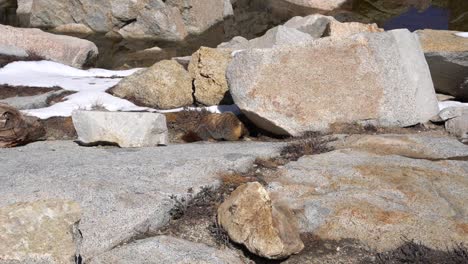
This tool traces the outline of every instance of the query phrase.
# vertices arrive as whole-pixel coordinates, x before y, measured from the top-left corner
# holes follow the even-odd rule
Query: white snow
[[[98,69],[82,70],[58,63],[49,61],[22,61],[11,63],[0,69],[0,84],[19,85],[27,86],[48,87],[59,86],[67,90],[78,91],[104,91],[115,85],[124,77],[132,74],[141,69],[135,69],[123,71],[113,71]],[[109,78],[111,77],[121,77],[119,78]]]
[[[455,33],[455,35],[460,36],[458,37],[468,38],[468,32],[457,32],[459,33]]]
[[[441,101],[443,102],[439,102],[439,107],[440,111],[441,111],[446,108],[451,107],[468,107],[468,103],[463,103],[456,101]]]
[[[115,85],[124,77],[132,74],[141,69],[135,69],[123,71],[112,71],[101,69],[82,70],[51,61],[29,61],[27,62],[13,62],[0,69],[0,84],[7,84],[13,86],[18,86],[51,87],[58,86],[67,90],[78,91],[75,94],[65,97],[66,101],[58,103],[52,106],[45,108],[29,110],[24,110],[23,112],[42,119],[46,119],[55,116],[70,116],[73,110],[80,109],[90,109],[94,105],[101,105],[111,111],[139,111],[148,109],[149,108],[139,107],[128,101],[108,94],[105,91]]]
[[[73,111],[78,109],[89,110],[96,106],[101,106],[110,111],[145,111],[165,113],[170,112],[178,112],[186,109],[201,111],[201,108],[213,113],[220,113],[230,111],[239,114],[240,110],[235,105],[219,106],[213,106],[204,108],[196,107],[180,108],[169,110],[158,110],[145,107],[139,107],[127,100],[112,96],[104,91],[116,85],[123,77],[130,75],[141,69],[134,69],[123,71],[113,71],[101,69],[96,69],[82,70],[58,63],[49,61],[29,61],[25,62],[14,62],[7,65],[0,69],[0,84],[7,84],[13,86],[51,87],[58,86],[67,90],[78,92],[64,98],[66,101],[55,104],[49,107],[37,109],[23,110],[24,113],[44,119],[56,116],[70,116]]]

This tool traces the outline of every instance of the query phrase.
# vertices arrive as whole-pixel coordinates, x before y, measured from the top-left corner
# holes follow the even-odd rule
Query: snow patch
[[[23,110],[24,113],[43,119],[45,119],[55,116],[71,116],[72,111],[78,109],[90,109],[96,105],[100,105],[111,111],[140,111],[149,109],[144,107],[139,107],[128,101],[120,98],[115,97],[105,92],[108,89],[116,85],[123,77],[130,75],[141,69],[135,69],[123,71],[113,71],[101,69],[96,69],[82,70],[58,63],[49,61],[22,61],[11,63],[0,69],[0,84],[6,84],[14,86],[52,87],[58,86],[66,90],[76,91],[78,93],[65,97],[66,101],[58,103],[50,107],[30,110]]]
[[[51,87],[58,86],[67,90],[78,91],[104,91],[115,85],[124,77],[131,75],[141,69],[135,69],[123,71],[114,71],[99,69],[82,70],[58,63],[49,61],[21,61],[11,63],[0,69],[0,84],[6,84],[14,86],[21,86]]]
[[[140,107],[127,100],[113,96],[105,92],[108,89],[119,83],[121,79],[132,74],[141,69],[134,69],[122,71],[114,71],[102,69],[96,69],[82,70],[58,63],[49,61],[21,61],[11,63],[0,69],[0,84],[7,84],[13,86],[51,87],[58,86],[66,90],[76,91],[77,93],[64,97],[66,101],[55,104],[49,107],[37,109],[23,110],[23,113],[43,119],[58,116],[66,117],[71,116],[72,112],[77,109],[90,110],[97,106],[102,107],[110,111],[143,111],[164,113],[175,112],[186,110],[200,111],[203,109],[213,113],[233,112],[240,115],[240,109],[234,105],[226,105],[206,107],[194,107],[180,108],[169,110],[158,110],[145,107]]]
[[[455,33],[455,35],[460,37],[467,38],[468,38],[468,32],[457,32],[459,33]]]

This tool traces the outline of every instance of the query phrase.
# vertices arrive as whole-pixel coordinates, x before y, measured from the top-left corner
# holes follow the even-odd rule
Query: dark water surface
[[[449,24],[450,11],[446,9],[438,7],[432,6],[427,9],[423,11],[418,11],[415,7],[397,17],[391,19],[384,24],[384,29],[387,30],[402,28],[406,28],[412,31],[420,29],[427,29],[448,30]]]

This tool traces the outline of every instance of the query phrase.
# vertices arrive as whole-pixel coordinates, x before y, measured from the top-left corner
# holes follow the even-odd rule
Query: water
[[[412,7],[409,11],[387,21],[383,26],[385,30],[388,30],[402,28],[406,28],[413,31],[420,29],[428,29],[447,30],[449,29],[450,11],[446,9],[438,7],[432,6],[422,12]]]

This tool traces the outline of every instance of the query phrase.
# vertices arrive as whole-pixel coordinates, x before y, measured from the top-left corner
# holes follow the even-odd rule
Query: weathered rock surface
[[[121,28],[118,32],[125,39],[136,40],[149,39],[156,40],[179,41],[183,40],[188,34],[183,22],[182,17],[178,9],[174,7],[168,7],[160,0],[152,1],[141,10],[136,17],[135,21]]]
[[[323,154],[303,157],[284,166],[275,178],[267,179],[272,200],[289,204],[299,216],[302,232],[311,232],[323,239],[338,240],[347,238],[357,240],[372,248],[379,250],[394,249],[402,244],[402,237],[419,241],[432,248],[445,249],[447,245],[468,242],[468,234],[467,230],[468,212],[465,205],[468,201],[468,163],[464,161],[447,160],[433,161],[422,159],[415,159],[394,155],[380,155],[349,149],[342,149]]]
[[[293,15],[306,15],[316,13],[324,13],[329,12],[335,10],[344,8],[349,0],[332,0],[328,1],[318,0],[268,0],[268,2],[273,11],[282,14]]]
[[[231,51],[225,50],[202,47],[197,52],[192,55],[188,69],[194,81],[193,86],[194,84],[195,91],[194,95],[197,102],[207,106],[216,105],[231,105],[233,102],[228,90],[228,86],[225,74],[228,64],[231,60]]]
[[[327,28],[326,35],[327,36],[340,37],[344,38],[352,35],[364,32],[383,32],[384,30],[378,27],[377,24],[365,24],[357,22],[352,22],[342,23],[336,20],[330,20],[330,22]]]
[[[80,38],[85,38],[95,33],[94,32],[94,31],[85,25],[83,24],[75,23],[73,23],[69,24],[59,25],[51,31],[54,33],[69,35],[74,36]]]
[[[38,29],[26,29],[0,25],[0,33],[2,37],[0,40],[0,45],[10,46],[25,50],[29,56],[34,56],[79,68],[83,66],[92,65],[97,58],[98,52],[96,45],[89,41],[67,36],[57,35],[44,32]]]
[[[210,263],[223,264],[243,264],[244,262],[234,252],[227,250],[219,250],[203,244],[195,243],[180,239],[168,236],[158,236],[151,238],[141,240],[116,248],[97,257],[91,260],[90,264],[106,264],[110,263],[117,264],[138,264],[142,263],[151,264],[167,263],[168,264],[191,263],[210,264]]]
[[[71,201],[57,200],[41,200],[41,201],[11,204],[0,208],[0,263],[42,263],[55,264],[75,263],[75,256],[79,254],[77,250],[81,237],[77,228],[81,215],[80,206],[76,203]]]
[[[234,50],[251,49],[259,49],[270,48],[283,45],[289,45],[298,44],[311,41],[314,39],[312,36],[291,26],[278,26],[269,30],[263,35],[259,37],[249,40],[238,36],[234,38],[228,42],[222,43],[217,47],[219,48],[230,49]],[[293,25],[298,27],[300,25]]]
[[[440,111],[438,115],[431,120],[431,121],[436,122],[441,122],[446,121],[453,118],[460,117],[460,116],[468,114],[468,107],[463,105],[464,106],[458,107],[448,107]]]
[[[189,34],[200,34],[224,20],[224,18],[233,14],[232,7],[230,1],[220,0],[199,1],[185,0],[171,0],[167,1],[157,0],[142,1],[118,0],[108,0],[96,2],[87,0],[76,2],[70,0],[64,1],[54,0],[50,1],[38,0],[19,0],[17,12],[20,20],[20,25],[24,27],[57,28],[65,25],[78,23],[90,28],[93,32],[105,33],[117,31],[126,39],[160,39],[168,41],[181,40]]]
[[[347,137],[343,140],[333,144],[333,147],[339,149],[346,149],[351,148],[355,150],[381,155],[397,155],[415,159],[441,160],[446,159],[468,159],[468,147],[462,144],[454,138],[448,137],[444,135],[439,136],[419,134],[406,134],[402,135],[394,134],[386,134],[384,135],[352,135]]]
[[[90,111],[74,111],[72,115],[73,122],[78,135],[78,139],[81,143],[90,145],[104,142],[116,144],[121,147],[152,147],[160,145],[166,145],[168,142],[168,131],[166,123],[166,119],[163,114],[155,113],[145,113]]]
[[[314,39],[321,38],[324,34],[330,22],[331,17],[315,14],[309,16],[303,17],[297,16],[292,18],[285,23],[284,26],[296,29],[307,34],[311,35]]]
[[[465,38],[455,35],[456,31],[432,30],[420,30],[415,32],[419,37],[427,61],[429,66],[436,91],[446,94],[452,95],[463,100],[468,100],[468,89],[463,84],[468,74],[468,38]]]
[[[230,0],[207,0],[203,1],[195,0],[169,0],[165,1],[167,5],[177,7],[182,15],[185,26],[190,34],[199,35],[220,23],[223,22],[224,18],[233,15],[232,5]]]
[[[342,37],[342,38],[350,36],[356,34],[366,32],[383,32],[384,30],[379,28],[376,24],[367,24],[356,22],[351,22],[343,23],[337,20],[331,16],[326,16],[318,14],[315,14],[304,17],[294,17],[285,23],[284,26],[294,28],[310,35],[315,39],[325,36]]]
[[[363,32],[381,32],[384,30],[379,28],[376,24],[364,24],[355,22],[349,23],[342,23],[330,16],[326,16],[318,14],[308,16],[304,17],[296,16],[287,21],[284,25],[275,27],[269,30],[262,36],[250,40],[250,41],[242,37],[238,36],[227,42],[218,45],[218,48],[224,48],[238,50],[253,48],[270,48],[283,45],[294,45],[320,38],[326,36],[346,37],[352,35]]]
[[[191,105],[193,104],[192,91],[192,79],[187,71],[180,64],[173,60],[166,60],[157,63],[149,68],[137,72],[125,78],[116,86],[109,91],[112,95],[129,100],[140,106],[146,106],[159,109],[171,109]]]
[[[468,113],[465,113],[464,115],[458,116],[447,121],[446,120],[445,126],[447,131],[451,134],[455,136],[461,141],[464,143],[468,143]]]
[[[257,48],[261,49],[266,48],[271,48],[277,46],[285,45],[298,44],[314,40],[310,35],[293,28],[288,27],[284,26],[279,26],[269,30],[262,36],[258,38],[253,39],[249,41],[249,48]]]
[[[83,214],[80,223],[80,227],[83,237],[80,253],[85,263],[91,258],[101,254],[122,243],[145,233],[154,231],[166,224],[170,217],[170,212],[175,203],[169,196],[188,197],[189,188],[195,196],[203,186],[219,186],[219,173],[229,170],[244,172],[248,170],[257,157],[269,158],[279,155],[282,144],[274,143],[246,143],[195,144],[173,145],[163,148],[121,149],[117,148],[83,148],[72,142],[62,141],[50,141],[34,143],[20,148],[0,150],[0,192],[2,196],[0,207],[19,202],[35,201],[41,199],[56,198],[76,201],[81,205]]]
[[[327,131],[332,123],[372,122],[383,127],[399,126],[404,127],[427,121],[438,113],[438,105],[429,71],[417,38],[406,30],[395,30],[382,33],[363,33],[347,38],[324,38],[300,45],[279,47],[271,49],[263,49],[245,50],[237,53],[228,67],[226,74],[231,94],[235,102],[252,122],[262,128],[276,134],[297,136],[307,131]]]
[[[259,182],[245,184],[237,188],[218,208],[218,222],[227,232],[232,240],[238,243],[244,244],[252,253],[268,258],[273,259],[284,258],[290,255],[298,253],[305,247],[300,238],[293,213],[287,207],[273,206],[268,193]]]

